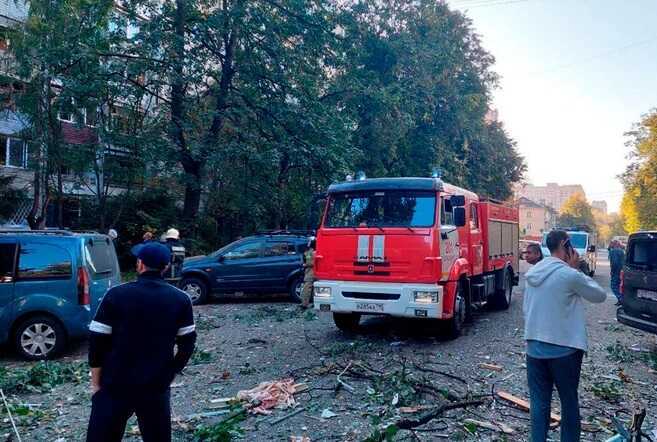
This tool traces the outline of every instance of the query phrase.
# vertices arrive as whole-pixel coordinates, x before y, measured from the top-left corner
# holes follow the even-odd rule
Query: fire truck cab
[[[480,199],[475,193],[443,182],[438,178],[379,178],[348,181],[329,186],[325,212],[317,236],[317,248],[315,260],[314,309],[331,313],[339,329],[352,331],[357,328],[362,315],[380,315],[441,320],[450,336],[457,337],[473,308],[490,304],[502,309],[509,308],[513,286],[518,282],[518,209],[497,202]]]

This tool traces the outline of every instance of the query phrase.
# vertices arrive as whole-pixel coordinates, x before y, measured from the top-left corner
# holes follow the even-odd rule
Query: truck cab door
[[[483,273],[483,238],[479,219],[478,204],[476,203],[471,203],[469,217],[469,258],[472,268],[472,274],[477,275]]]
[[[0,239],[0,342],[4,341],[8,336],[9,328],[13,321],[14,310],[13,307],[15,281],[16,273],[15,271],[17,255],[17,244],[15,241]]]

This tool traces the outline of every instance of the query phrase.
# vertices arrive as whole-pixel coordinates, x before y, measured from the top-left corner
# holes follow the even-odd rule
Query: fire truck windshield
[[[430,227],[434,225],[436,204],[436,193],[417,191],[372,191],[343,194],[335,194],[331,196],[324,227],[339,228],[376,227]]]

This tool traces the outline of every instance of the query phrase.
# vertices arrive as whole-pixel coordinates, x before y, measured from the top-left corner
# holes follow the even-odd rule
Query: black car
[[[267,233],[244,238],[234,242],[207,256],[187,258],[183,265],[180,288],[188,294],[195,305],[205,303],[211,294],[252,293],[277,293],[288,292],[294,301],[299,302],[303,280],[302,256],[306,249],[308,241],[308,234],[278,233]]]
[[[657,334],[657,232],[638,232],[629,236],[625,264],[622,277],[623,297],[623,303],[616,313],[618,321],[627,325],[646,331]]]

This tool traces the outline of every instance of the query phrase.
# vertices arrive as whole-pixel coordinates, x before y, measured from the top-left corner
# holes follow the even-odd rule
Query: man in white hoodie
[[[551,231],[545,240],[552,256],[543,259],[527,272],[524,298],[525,338],[527,342],[527,374],[530,393],[531,417],[531,442],[546,442],[549,429],[552,392],[556,384],[561,403],[561,442],[579,441],[581,425],[578,396],[578,388],[583,355],[587,350],[587,336],[584,300],[595,303],[603,303],[606,298],[606,291],[589,277],[579,271],[579,258],[565,231]]]

